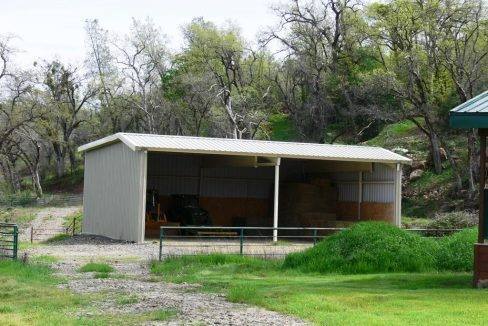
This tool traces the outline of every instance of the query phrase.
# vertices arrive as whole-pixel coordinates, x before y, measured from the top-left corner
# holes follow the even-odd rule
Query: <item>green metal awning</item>
[[[456,107],[450,111],[450,126],[456,128],[474,128],[479,129],[488,128],[488,91],[486,91]]]

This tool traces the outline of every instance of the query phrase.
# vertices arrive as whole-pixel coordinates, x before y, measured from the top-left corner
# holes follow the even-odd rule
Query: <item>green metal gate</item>
[[[18,226],[15,224],[4,223],[0,223],[0,259],[7,258],[13,259],[17,259],[18,245]]]

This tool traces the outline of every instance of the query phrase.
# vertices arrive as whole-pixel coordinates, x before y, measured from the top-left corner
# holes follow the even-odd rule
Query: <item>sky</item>
[[[84,27],[86,19],[98,19],[101,26],[111,32],[122,34],[127,33],[133,17],[142,20],[149,17],[168,37],[171,48],[175,50],[179,49],[183,44],[181,28],[195,17],[203,17],[220,25],[231,22],[240,26],[244,37],[249,40],[254,40],[258,32],[276,23],[276,18],[270,7],[278,2],[271,0],[137,0],[64,0],[0,0],[0,36],[15,35],[13,45],[19,51],[16,55],[16,64],[25,67],[32,65],[34,61],[50,60],[56,58],[66,63],[74,64],[81,63],[87,52],[86,45],[86,37]]]

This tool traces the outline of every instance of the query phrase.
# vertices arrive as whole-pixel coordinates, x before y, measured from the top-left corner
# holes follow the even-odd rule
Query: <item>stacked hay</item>
[[[314,179],[309,183],[285,183],[280,186],[280,225],[284,226],[321,227],[334,227],[336,216],[335,212],[336,202],[336,191],[328,179]]]

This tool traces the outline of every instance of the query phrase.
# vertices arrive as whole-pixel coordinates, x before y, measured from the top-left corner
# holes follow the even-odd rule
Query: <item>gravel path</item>
[[[198,285],[157,282],[149,275],[149,260],[155,258],[158,246],[154,243],[136,244],[125,243],[97,237],[77,236],[53,245],[37,247],[27,250],[28,254],[32,256],[41,255],[54,255],[60,260],[53,265],[59,274],[70,277],[68,283],[63,286],[77,293],[105,293],[107,299],[96,303],[96,307],[91,307],[90,311],[83,312],[79,314],[106,313],[116,314],[121,313],[140,313],[163,309],[177,311],[177,316],[169,321],[161,322],[150,322],[150,325],[187,325],[191,324],[206,325],[306,325],[308,324],[295,318],[260,308],[247,305],[228,302],[223,295],[217,294],[202,293],[198,291]],[[113,278],[94,278],[93,273],[79,273],[77,268],[90,261],[105,261],[111,264],[116,270]],[[124,295],[132,297],[131,302],[126,304],[117,303],[117,298]]]
[[[51,207],[43,209],[36,213],[36,217],[27,225],[20,230],[20,241],[30,241],[30,236],[31,228],[34,228],[34,237],[36,241],[44,241],[59,233],[63,233],[64,227],[63,225],[66,217],[75,213],[82,209],[78,206],[74,206],[70,207]]]

